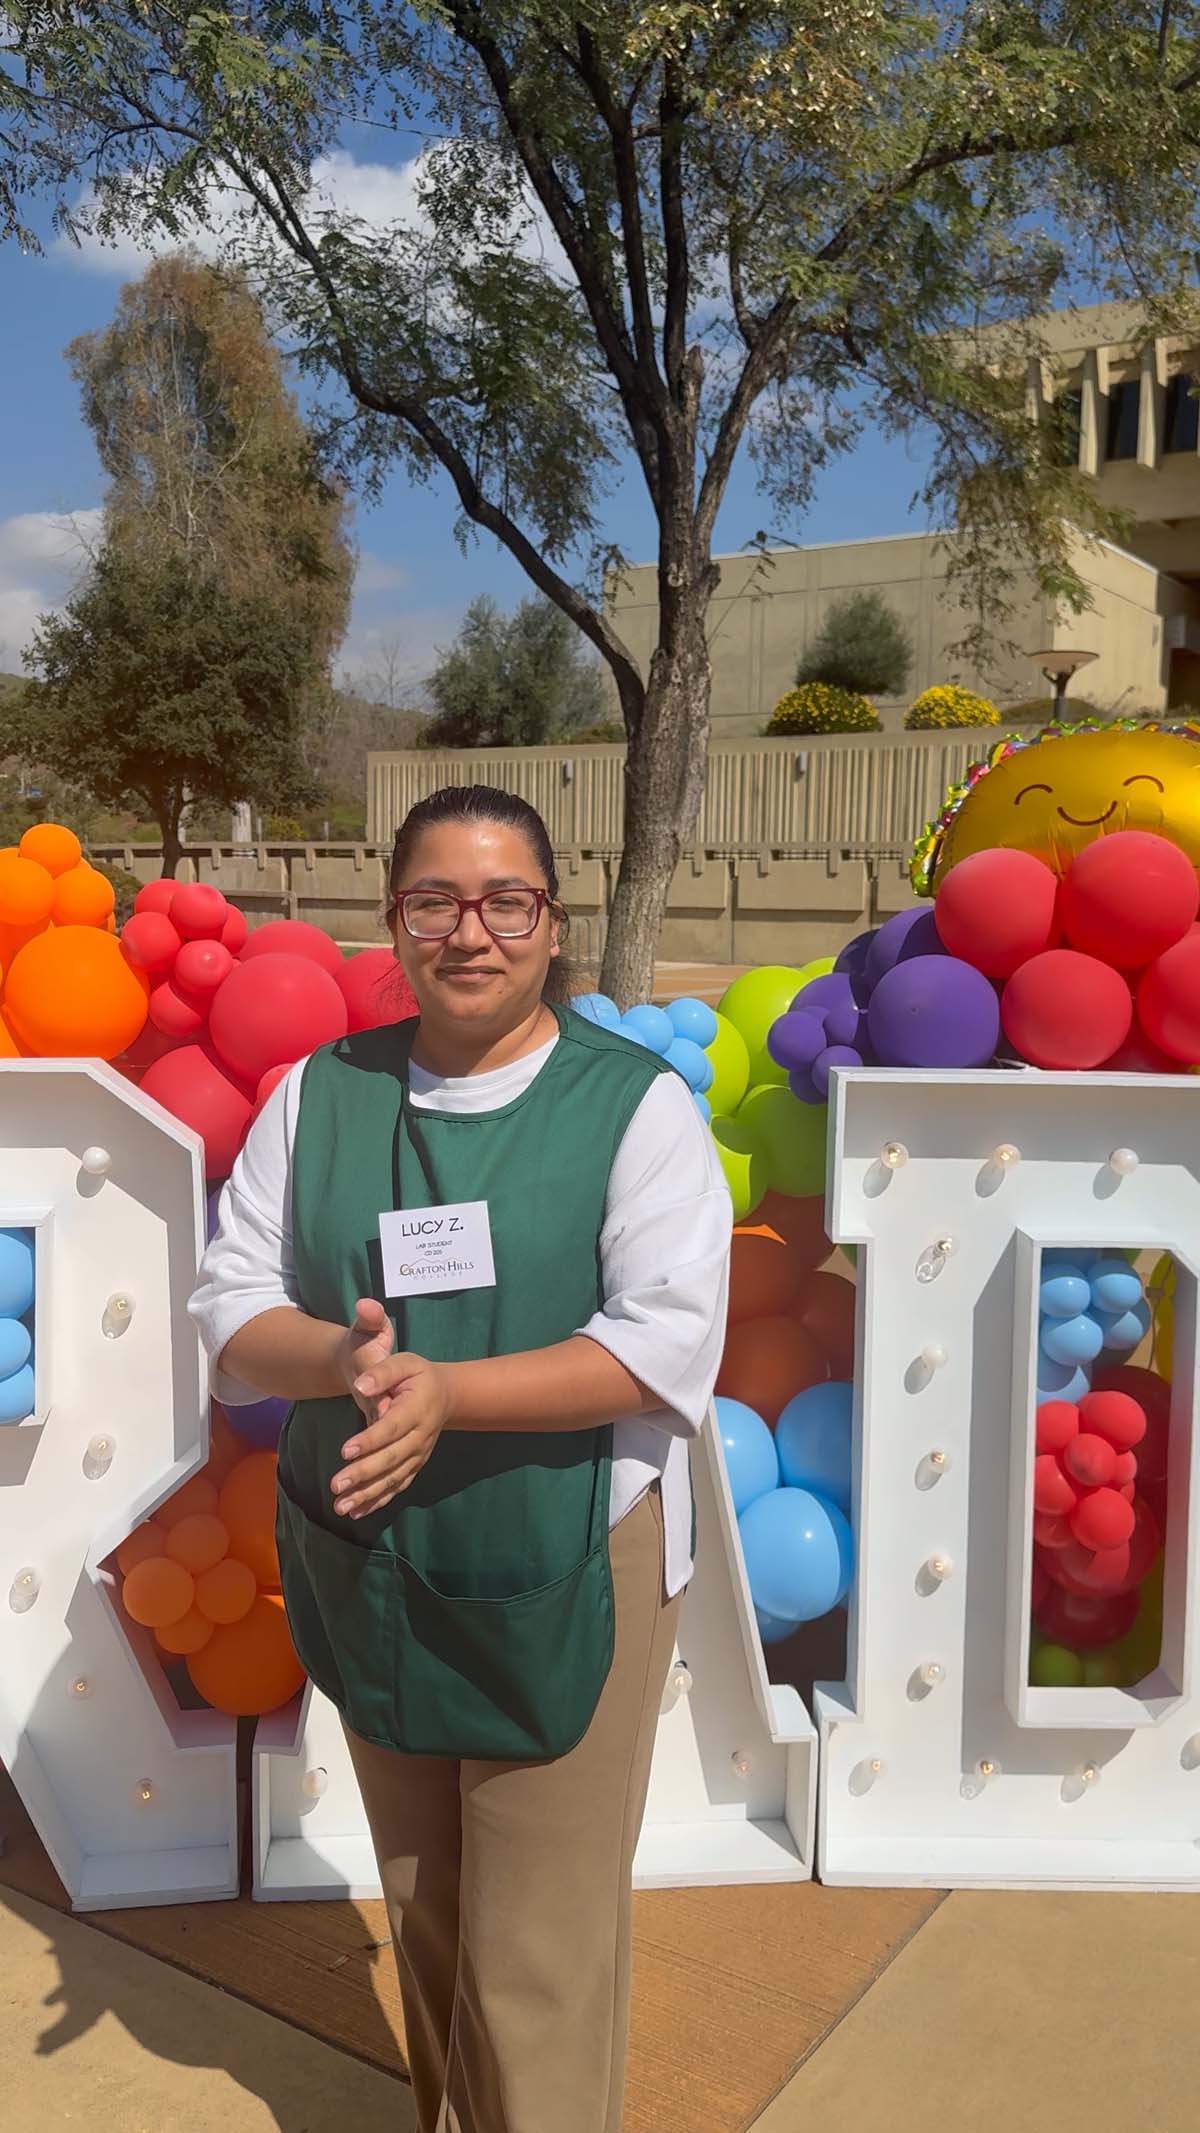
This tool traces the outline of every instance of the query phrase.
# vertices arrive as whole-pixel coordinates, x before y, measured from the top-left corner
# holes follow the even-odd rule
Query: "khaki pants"
[[[421,2133],[620,2133],[629,2011],[632,1862],[643,1816],[661,1697],[674,1646],[679,1600],[664,1600],[662,1511],[658,1485],[612,1530],[611,1553],[615,1599],[614,1663],[588,1731],[576,1749],[556,1761],[519,1765],[403,1755],[347,1736],[375,1848],[396,1949],[415,2102]]]

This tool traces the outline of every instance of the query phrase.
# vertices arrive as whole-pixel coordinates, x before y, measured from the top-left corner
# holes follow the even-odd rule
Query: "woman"
[[[387,921],[420,1018],[329,1044],[290,1072],[264,1108],[228,1183],[192,1310],[214,1365],[213,1393],[232,1406],[271,1393],[295,1402],[279,1448],[279,1541],[284,1596],[300,1659],[341,1712],[372,1835],[394,1935],[421,2133],[619,2133],[628,2011],[631,1865],[645,1802],[657,1716],[694,1544],[688,1449],[709,1404],[723,1339],[731,1213],[721,1169],[686,1085],[660,1058],[558,1005],[566,927],[548,834],[536,811],[514,795],[474,786],[440,792],[414,808],[395,839]]]

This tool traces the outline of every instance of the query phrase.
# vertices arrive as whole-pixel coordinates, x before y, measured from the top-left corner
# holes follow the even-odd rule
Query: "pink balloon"
[[[306,956],[273,953],[238,962],[213,998],[209,1026],[212,1045],[225,1066],[255,1088],[271,1066],[294,1063],[324,1044],[347,1033],[347,1004],[335,979]]]
[[[186,942],[179,953],[173,973],[174,982],[185,992],[205,998],[215,992],[234,967],[234,959],[228,948],[215,939],[193,939]]]
[[[269,922],[250,933],[241,953],[241,960],[247,962],[262,955],[283,953],[308,957],[333,976],[339,979],[344,959],[336,944],[321,929],[304,921],[283,919]]]
[[[361,951],[342,962],[338,979],[349,1012],[349,1030],[356,1031],[382,1026],[410,1018],[418,1014],[416,998],[391,949],[380,947]]]
[[[226,1075],[208,1047],[193,1044],[177,1048],[151,1066],[142,1078],[141,1090],[198,1133],[204,1141],[206,1178],[219,1180],[229,1174],[251,1119],[251,1104]]]

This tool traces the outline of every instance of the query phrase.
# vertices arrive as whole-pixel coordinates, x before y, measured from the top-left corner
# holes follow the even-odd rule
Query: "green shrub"
[[[142,885],[138,876],[117,864],[92,858],[89,862],[97,873],[103,876],[113,887],[115,895],[115,917],[118,928],[122,927],[133,914],[135,899]]]
[[[904,690],[912,664],[912,644],[905,627],[882,594],[876,591],[859,591],[842,596],[830,604],[818,634],[797,663],[796,684],[818,681],[851,691],[896,697]]]
[[[989,700],[955,685],[936,685],[924,691],[914,702],[905,721],[906,730],[944,730],[969,727],[1000,725],[1000,716],[994,704]]]
[[[771,737],[881,731],[878,715],[866,696],[823,682],[815,681],[805,683],[784,695],[775,708],[764,732]]]

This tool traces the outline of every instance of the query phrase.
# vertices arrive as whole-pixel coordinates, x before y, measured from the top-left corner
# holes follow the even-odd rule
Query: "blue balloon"
[[[795,1396],[784,1408],[776,1426],[775,1443],[782,1480],[789,1487],[807,1489],[848,1511],[851,1497],[851,1427],[853,1388],[847,1381],[815,1384]]]
[[[1068,1366],[1084,1365],[1093,1362],[1099,1354],[1103,1345],[1103,1332],[1097,1318],[1090,1313],[1082,1313],[1070,1319],[1048,1319],[1041,1327],[1040,1343],[1043,1353],[1051,1362]]]
[[[704,1051],[690,1039],[677,1037],[672,1042],[665,1056],[669,1064],[675,1068],[695,1093],[704,1093],[711,1087],[714,1077],[713,1064]]]
[[[292,1403],[284,1398],[266,1397],[256,1402],[240,1406],[230,1406],[226,1410],[230,1423],[241,1440],[255,1449],[275,1450]]]
[[[751,1592],[756,1607],[781,1622],[811,1621],[828,1613],[846,1597],[853,1574],[854,1548],[850,1525],[838,1507],[815,1493],[785,1486],[751,1503],[738,1522]]]
[[[35,1404],[35,1383],[33,1368],[26,1365],[0,1381],[0,1425],[21,1423],[33,1413]]]
[[[780,1472],[775,1440],[765,1421],[744,1403],[723,1396],[716,1399],[714,1405],[735,1512],[739,1516],[752,1503],[779,1487]]]
[[[1131,1310],[1141,1302],[1144,1293],[1142,1279],[1127,1261],[1106,1255],[1096,1261],[1090,1272],[1091,1301],[1099,1311],[1114,1314]]]
[[[675,1039],[674,1027],[665,1011],[650,1004],[640,1004],[630,1008],[621,1019],[619,1026],[623,1034],[661,1056],[665,1056]]]
[[[570,1002],[573,1009],[585,1019],[604,1027],[615,1029],[621,1028],[621,1011],[609,997],[598,993],[576,995]]]
[[[1087,1310],[1092,1300],[1088,1280],[1080,1270],[1063,1265],[1049,1272],[1043,1280],[1039,1292],[1039,1306],[1042,1315],[1058,1319],[1070,1319]]]
[[[793,1634],[797,1626],[794,1622],[781,1620],[768,1614],[756,1606],[755,1615],[761,1639],[764,1645],[780,1643]]]
[[[1098,1312],[1097,1317],[1101,1330],[1104,1349],[1110,1352],[1129,1354],[1140,1344],[1150,1329],[1151,1317],[1150,1307],[1143,1297],[1131,1308],[1118,1313]]]
[[[719,1027],[714,1009],[696,998],[685,997],[668,1003],[666,1011],[677,1036],[687,1039],[705,1050],[716,1038]]]
[[[0,1381],[23,1368],[30,1358],[32,1353],[32,1337],[27,1327],[17,1318],[0,1318]]]
[[[1087,1274],[1100,1254],[1094,1250],[1074,1247],[1054,1247],[1044,1251],[1042,1257],[1043,1272],[1070,1270]]]
[[[32,1232],[26,1230],[0,1229],[0,1316],[20,1318],[27,1312],[34,1300],[35,1264]]]
[[[698,1092],[692,1092],[692,1099],[704,1123],[709,1124],[712,1119],[712,1108],[707,1096]]]
[[[1075,1404],[1091,1390],[1090,1372],[1082,1366],[1055,1363],[1039,1352],[1037,1360],[1037,1403],[1053,1399]]]

